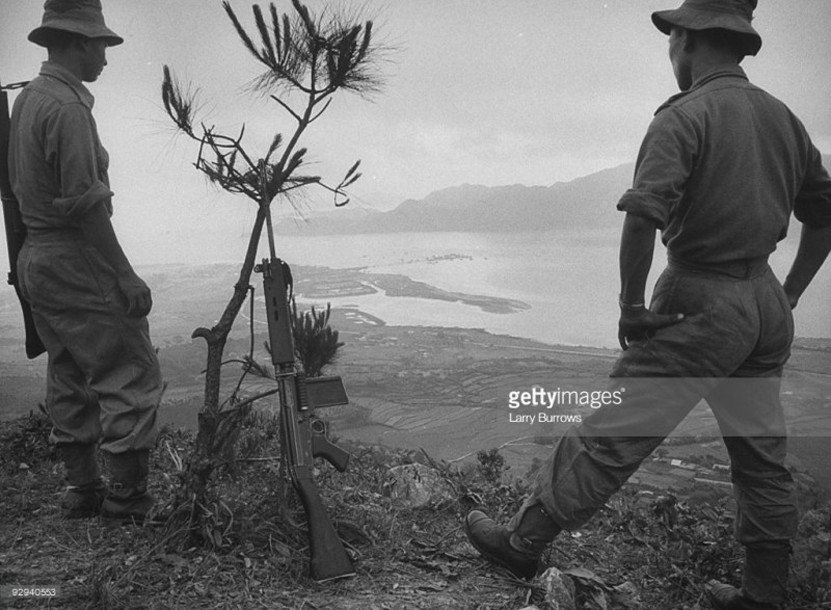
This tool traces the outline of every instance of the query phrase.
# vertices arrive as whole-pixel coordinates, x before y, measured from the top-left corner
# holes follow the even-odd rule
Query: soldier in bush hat
[[[28,36],[28,40],[40,46],[48,48],[55,35],[61,36],[63,32],[80,35],[88,39],[100,39],[110,47],[122,44],[124,40],[106,26],[104,19],[100,0],[47,0],[44,6],[44,13],[41,26],[34,29]]]
[[[735,43],[743,55],[755,56],[761,48],[762,42],[761,37],[751,24],[757,0],[686,0],[679,9],[659,11],[652,13],[652,22],[663,34],[670,35],[673,26],[691,31],[718,30],[730,32],[729,36]]]
[[[95,82],[106,65],[106,49],[124,41],[105,24],[100,0],[46,0],[42,23],[29,34],[29,40],[48,49],[48,60],[43,63],[39,76],[26,86],[15,101],[12,117],[9,169],[12,184],[28,234],[17,263],[22,292],[31,305],[36,327],[48,353],[46,409],[53,423],[52,441],[56,443],[65,465],[68,486],[62,502],[67,518],[98,516],[115,519],[143,521],[154,500],[146,491],[149,452],[156,439],[156,413],[163,387],[158,360],[150,342],[147,317],[152,305],[150,290],[133,269],[118,242],[110,220],[113,209],[107,170],[110,159],[100,141],[92,112],[94,98],[83,83]],[[106,490],[98,468],[97,451],[100,443],[111,477]]]
[[[746,550],[742,589],[713,581],[705,587],[714,609],[776,609],[786,603],[790,545],[798,523],[792,478],[785,466],[786,432],[779,394],[782,369],[789,356],[793,333],[792,309],[831,250],[831,179],[801,123],[782,102],[750,83],[739,62],[759,51],[762,39],[751,25],[756,0],[686,0],[678,9],[654,12],[652,21],[669,39],[669,56],[680,92],[657,109],[638,154],[633,186],[621,197],[617,208],[626,213],[620,249],[621,281],[619,339],[624,352],[612,369],[610,391],[622,391],[620,403],[600,407],[575,428],[567,430],[539,474],[534,492],[507,526],[497,524],[480,510],[469,513],[465,525],[470,542],[487,558],[528,579],[535,574],[540,554],[562,529],[580,528],[617,491],[701,399],[706,399],[719,424],[731,459],[732,479],[737,500],[736,537]],[[783,287],[772,273],[766,258],[786,235],[791,212],[804,225],[799,250]],[[658,228],[668,252],[668,265],[655,286],[649,308],[644,301],[645,287]]]

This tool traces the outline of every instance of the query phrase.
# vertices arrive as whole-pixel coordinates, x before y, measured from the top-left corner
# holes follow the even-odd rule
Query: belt
[[[722,262],[705,262],[693,261],[669,253],[668,258],[668,264],[671,269],[687,272],[726,276],[739,279],[749,279],[762,274],[769,268],[767,256],[755,258],[740,259]]]
[[[81,241],[85,241],[83,233],[80,229],[72,228],[64,228],[42,229],[27,229],[27,239],[30,243],[35,244],[72,243]]]

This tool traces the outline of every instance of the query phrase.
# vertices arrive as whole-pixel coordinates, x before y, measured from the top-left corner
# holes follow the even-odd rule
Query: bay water
[[[450,291],[523,301],[531,308],[511,313],[489,313],[469,304],[412,297],[390,297],[382,293],[326,299],[333,307],[355,306],[392,324],[475,328],[556,344],[616,347],[619,281],[618,263],[619,231],[613,228],[587,231],[565,230],[512,233],[465,233],[443,232],[310,236],[278,236],[277,253],[291,264],[363,269],[369,273],[396,273]],[[831,264],[825,264],[795,311],[797,337],[831,337]],[[771,257],[771,264],[780,279],[784,279],[796,250],[795,240],[788,238]],[[665,249],[658,241],[648,287],[652,285],[665,264]]]

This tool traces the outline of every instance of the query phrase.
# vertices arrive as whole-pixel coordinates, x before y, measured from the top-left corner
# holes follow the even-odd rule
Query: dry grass
[[[60,608],[241,608],[434,609],[440,608],[517,609],[541,601],[540,591],[483,562],[466,541],[460,525],[463,514],[478,505],[503,519],[516,509],[527,487],[523,480],[509,480],[497,453],[482,454],[479,464],[461,470],[434,463],[425,455],[375,447],[350,446],[354,458],[348,472],[342,475],[325,465],[318,474],[318,484],[337,528],[356,564],[357,577],[320,586],[308,579],[304,514],[296,504],[278,512],[273,482],[280,475],[275,461],[249,458],[277,455],[275,435],[258,420],[240,438],[246,457],[233,477],[227,473],[214,482],[214,533],[195,546],[184,547],[185,536],[171,524],[166,527],[104,527],[98,520],[66,521],[60,519],[61,466],[53,461],[44,437],[49,427],[37,416],[0,424],[0,478],[4,492],[0,497],[0,585],[60,585],[62,594],[48,606]],[[725,497],[695,507],[667,498],[659,502],[633,491],[620,495],[580,534],[561,536],[545,558],[549,564],[572,569],[581,609],[600,608],[602,596],[611,608],[699,608],[701,585],[713,576],[735,582],[741,550],[731,541],[730,499]],[[805,516],[794,556],[792,608],[816,608],[831,600],[828,584],[831,573],[831,511],[827,505]],[[389,467],[416,460],[438,467],[453,491],[426,508],[404,508],[389,496]],[[192,442],[189,434],[165,432],[154,456],[151,487],[163,511],[173,495],[178,478],[174,456],[186,453]],[[615,587],[629,581],[636,597],[615,596]],[[36,603],[3,601],[11,607],[34,607]]]

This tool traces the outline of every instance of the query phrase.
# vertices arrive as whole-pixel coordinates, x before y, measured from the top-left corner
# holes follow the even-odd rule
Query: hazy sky
[[[336,181],[355,159],[362,158],[364,177],[353,189],[356,206],[378,201],[382,192],[388,205],[461,183],[546,185],[633,160],[653,110],[676,89],[667,55],[667,38],[655,29],[648,17],[653,10],[676,7],[680,3],[649,0],[367,0],[363,6],[378,25],[378,36],[395,50],[380,67],[386,76],[385,89],[370,102],[347,93],[340,96],[306,139],[315,171]],[[158,262],[186,256],[182,244],[194,242],[200,230],[215,238],[221,225],[243,233],[254,211],[247,200],[217,193],[192,167],[195,149],[190,141],[176,135],[161,108],[159,89],[163,64],[170,64],[181,78],[200,88],[205,120],[231,132],[247,121],[251,146],[266,146],[275,130],[285,130],[293,124],[274,102],[246,95],[245,86],[260,70],[240,43],[217,0],[103,0],[107,23],[127,42],[108,51],[109,66],[90,89],[97,98],[95,112],[102,138],[111,155],[111,182],[116,195],[116,227],[135,262]],[[822,151],[831,153],[831,4],[826,0],[761,0],[754,23],[765,41],[760,55],[743,63],[752,80],[786,102],[800,116]],[[33,78],[46,52],[25,40],[27,33],[41,22],[41,0],[1,0],[0,78],[4,83]],[[231,1],[246,24],[253,24],[248,1]],[[277,9],[291,10],[290,1],[281,0]],[[318,11],[324,3],[314,0],[309,7]]]

